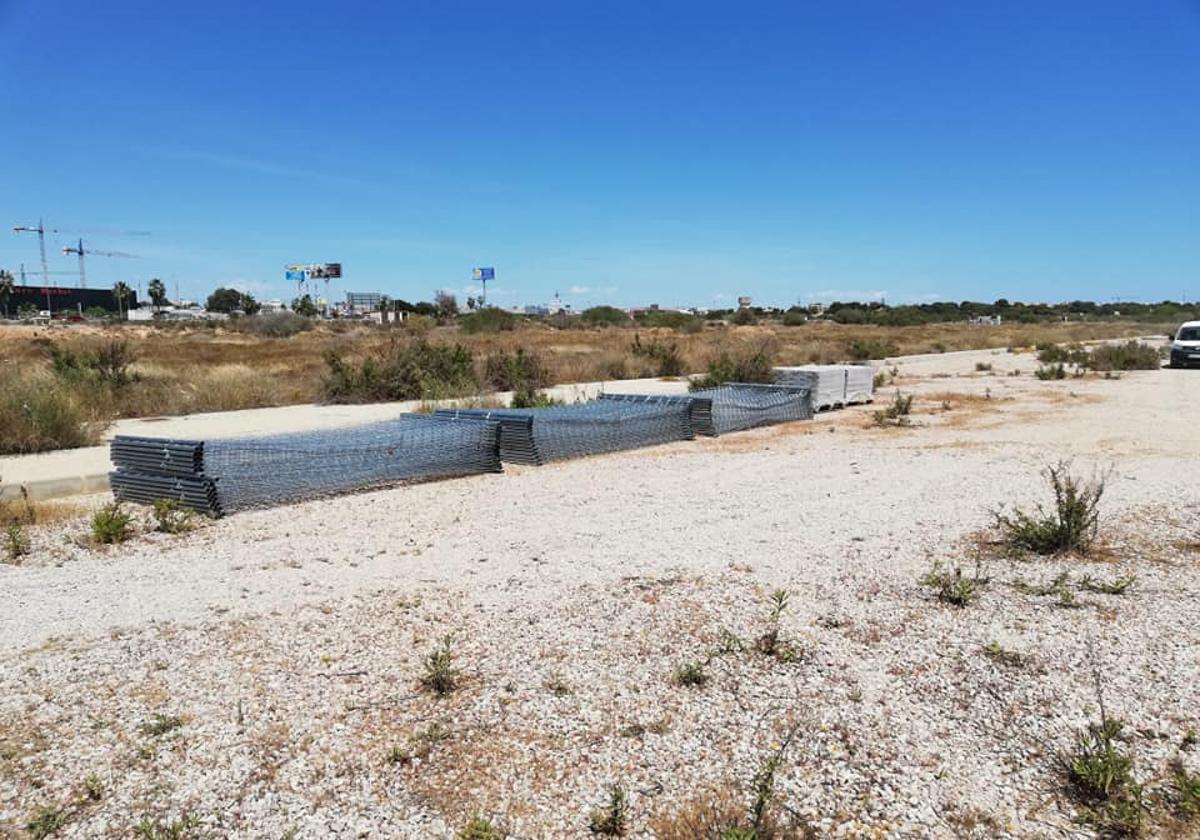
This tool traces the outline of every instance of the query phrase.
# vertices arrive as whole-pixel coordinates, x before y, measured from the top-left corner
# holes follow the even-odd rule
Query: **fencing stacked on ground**
[[[575,405],[537,409],[439,409],[433,416],[452,425],[499,421],[500,460],[511,463],[539,465],[551,461],[643,447],[694,438],[690,417],[691,404],[683,400],[668,402],[625,402],[599,400]]]
[[[673,404],[691,400],[690,418],[695,434],[713,436],[778,423],[811,419],[813,414],[808,388],[746,383],[726,383],[718,387],[696,391],[684,396],[605,394],[600,399],[641,403]]]
[[[874,371],[869,365],[807,365],[790,367],[775,367],[774,372],[776,384],[807,388],[811,391],[813,411],[818,411],[872,401],[873,397]]]
[[[430,479],[501,471],[496,422],[454,425],[421,415],[401,415],[397,419],[356,426],[311,432],[215,440],[204,442],[118,437],[111,448],[115,470],[109,477],[117,499],[148,504],[167,497],[214,516],[238,509],[284,503],[404,481]]]

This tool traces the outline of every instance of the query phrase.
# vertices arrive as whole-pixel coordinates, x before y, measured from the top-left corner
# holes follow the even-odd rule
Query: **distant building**
[[[972,317],[968,320],[971,325],[988,326],[1000,326],[1002,323],[1002,316],[998,315],[982,315],[980,316]]]
[[[749,309],[752,304],[752,300],[750,296],[739,296],[737,300],[739,309]]]
[[[348,314],[355,315],[376,312],[382,309],[383,299],[382,293],[374,292],[348,292],[346,294],[346,303],[345,308]]]

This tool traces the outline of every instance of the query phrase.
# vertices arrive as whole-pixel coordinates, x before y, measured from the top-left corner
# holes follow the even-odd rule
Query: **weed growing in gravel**
[[[1059,363],[1058,364],[1040,365],[1034,372],[1037,379],[1042,381],[1061,380],[1066,378],[1066,371],[1063,364]]]
[[[1086,481],[1072,474],[1068,463],[1060,462],[1046,468],[1045,473],[1053,495],[1053,509],[1047,511],[1040,503],[1032,514],[1016,508],[1011,516],[999,511],[994,512],[995,524],[1000,531],[1003,542],[1016,551],[1028,551],[1039,554],[1051,554],[1070,551],[1085,553],[1091,548],[1097,536],[1100,504],[1105,490],[1105,482],[1101,477]]]
[[[31,544],[28,534],[23,526],[14,523],[6,526],[3,539],[5,552],[9,562],[15,564],[23,557],[29,554],[31,549]]]
[[[1069,572],[1063,571],[1048,581],[1038,584],[1031,584],[1022,579],[1017,579],[1012,585],[1019,591],[1025,594],[1043,596],[1060,593],[1064,590],[1069,590],[1070,581]]]
[[[561,673],[556,671],[551,673],[545,681],[544,686],[552,693],[557,696],[566,696],[572,694],[574,689]]]
[[[488,820],[480,817],[473,817],[456,836],[456,840],[504,840],[505,835]]]
[[[1111,581],[1104,581],[1093,578],[1089,575],[1083,575],[1078,584],[1080,588],[1091,592],[1114,595],[1124,595],[1136,580],[1136,575],[1131,573]]]
[[[978,565],[973,575],[968,576],[963,574],[961,567],[957,567],[951,572],[945,571],[939,562],[935,562],[934,567],[920,580],[923,585],[932,589],[938,600],[956,607],[966,607],[975,601],[980,590],[990,584],[990,577],[983,574]]]
[[[1100,715],[1098,722],[1090,724],[1076,736],[1075,749],[1063,759],[1072,789],[1080,803],[1080,817],[1106,836],[1137,836],[1142,830],[1144,806],[1141,787],[1135,783],[1132,776],[1133,760],[1122,749],[1119,743],[1123,727],[1122,721],[1108,716],[1104,702],[1101,672],[1096,668],[1093,674]]]
[[[609,836],[622,836],[626,833],[628,826],[628,798],[625,789],[619,784],[614,784],[610,789],[608,800],[602,805],[592,809],[589,821],[589,828],[593,833]]]
[[[440,696],[453,692],[458,687],[458,672],[454,665],[455,656],[451,650],[452,637],[448,635],[443,638],[442,643],[425,657],[424,664],[424,673],[421,678],[421,685]]]
[[[151,719],[141,725],[140,731],[144,736],[159,737],[181,727],[186,723],[186,719],[179,715],[166,715],[157,712]]]
[[[992,641],[983,648],[984,654],[997,663],[1005,666],[1018,668],[1024,666],[1028,661],[1028,656],[1019,652],[1006,649],[997,641]]]
[[[698,661],[690,661],[678,665],[674,670],[671,676],[672,684],[683,687],[701,687],[706,684],[708,677],[705,670],[705,663]]]
[[[26,830],[34,840],[43,840],[53,834],[66,825],[67,817],[61,808],[47,805],[39,805],[34,808],[33,813],[25,826]]]
[[[133,534],[130,524],[133,517],[122,509],[120,503],[111,503],[95,513],[91,522],[91,532],[93,540],[100,544],[112,544],[123,543]]]
[[[85,778],[83,784],[86,795],[89,800],[98,801],[102,799],[104,794],[104,787],[103,782],[99,775],[95,773],[90,773]]]
[[[788,605],[789,593],[782,589],[776,589],[769,598],[770,607],[768,618],[768,629],[757,641],[756,646],[759,651],[767,655],[776,655],[780,647],[780,620]]]
[[[1200,820],[1200,774],[1189,774],[1183,765],[1182,760],[1177,757],[1172,763],[1172,783],[1174,787],[1177,806],[1180,816],[1189,821]]]
[[[176,535],[185,533],[194,529],[193,515],[191,511],[176,500],[163,498],[154,502],[152,511],[157,531],[164,533]]]
[[[910,424],[910,417],[914,396],[910,395],[904,396],[897,390],[891,404],[887,408],[873,412],[873,421],[875,426],[884,427],[906,426]]]
[[[192,830],[199,828],[201,824],[200,818],[192,814],[185,814],[177,820],[163,820],[156,818],[144,817],[134,829],[134,836],[140,840],[187,840],[200,835]]]
[[[388,763],[406,765],[417,759],[423,760],[428,757],[434,746],[450,737],[450,732],[439,723],[435,722],[424,730],[416,733],[411,736],[408,744],[404,746],[396,745],[390,749],[387,757]]]

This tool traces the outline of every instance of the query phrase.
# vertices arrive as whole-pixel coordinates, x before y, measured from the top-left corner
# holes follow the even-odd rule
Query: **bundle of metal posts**
[[[808,365],[802,366],[774,368],[775,384],[810,388],[814,410],[819,411],[873,400],[874,371],[869,365]]]
[[[496,422],[454,426],[425,415],[402,415],[395,419],[357,426],[311,432],[216,440],[204,442],[198,469],[191,476],[179,473],[176,459],[167,466],[175,473],[159,469],[153,460],[156,454],[186,442],[146,439],[135,445],[127,438],[117,438],[113,446],[113,460],[117,468],[110,478],[117,499],[147,503],[169,497],[214,517],[233,510],[284,503],[400,482],[501,471]]]
[[[687,404],[689,409],[689,421],[694,435],[703,436],[715,436],[717,432],[713,424],[713,401],[709,398],[692,395],[661,395],[604,393],[599,395],[599,399],[647,404],[676,405]]]
[[[117,500],[151,505],[161,499],[171,500],[211,516],[220,516],[222,512],[214,480],[205,475],[204,442],[118,435],[110,445],[110,458],[116,469],[110,474],[110,485]]]
[[[690,405],[682,401],[658,404],[599,400],[575,405],[538,409],[441,409],[434,416],[452,425],[492,420],[500,422],[500,457],[504,462],[537,465],[556,460],[651,446],[673,441],[693,439],[694,435],[689,417]]]
[[[813,410],[809,388],[766,384],[729,382],[715,388],[696,391],[692,393],[693,398],[710,400],[712,424],[715,434],[719,435],[772,424],[813,419]]]

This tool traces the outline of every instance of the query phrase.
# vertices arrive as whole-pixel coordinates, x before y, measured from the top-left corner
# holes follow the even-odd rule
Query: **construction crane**
[[[26,226],[15,226],[13,229],[15,233],[29,232],[38,234],[40,250],[42,272],[44,285],[49,287],[49,275],[45,245],[45,228],[42,219],[39,218],[38,227]]]
[[[76,246],[67,246],[62,249],[63,254],[74,254],[78,255],[79,266],[80,288],[87,288],[85,269],[85,254],[100,256],[126,258],[136,258],[137,255],[116,251],[106,251],[86,247],[83,240],[79,239]]]

